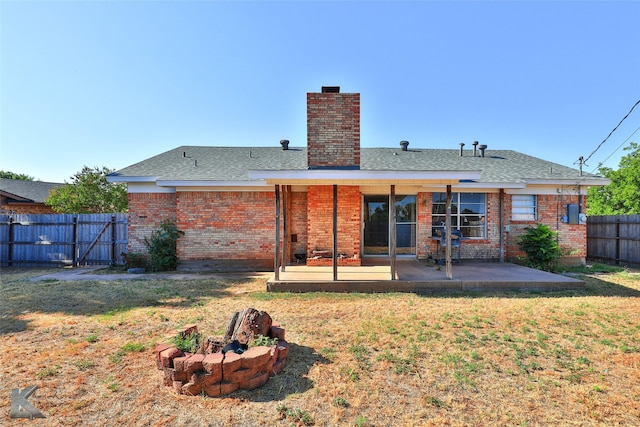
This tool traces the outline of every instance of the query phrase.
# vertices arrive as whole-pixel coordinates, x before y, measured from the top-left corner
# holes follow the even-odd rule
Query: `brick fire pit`
[[[211,397],[215,397],[231,393],[239,389],[250,390],[257,388],[265,384],[270,377],[280,373],[286,364],[289,346],[284,337],[284,329],[274,323],[269,329],[267,337],[272,338],[277,338],[277,343],[270,346],[251,346],[240,355],[233,351],[221,352],[211,352],[207,349],[197,353],[190,353],[184,352],[169,343],[159,344],[155,347],[154,352],[157,368],[163,373],[163,384],[174,389],[178,394],[191,395],[198,395],[205,394]],[[197,332],[197,325],[188,325],[176,332],[176,334],[185,337]],[[168,342],[172,342],[173,337],[169,337]]]

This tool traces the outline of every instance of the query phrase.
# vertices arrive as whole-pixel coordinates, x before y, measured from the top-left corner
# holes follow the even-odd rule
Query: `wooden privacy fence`
[[[75,265],[99,265],[120,264],[124,262],[122,253],[127,252],[128,240],[128,213],[110,214],[0,214],[0,266]]]
[[[607,216],[589,216],[587,223],[587,255],[589,258],[613,261],[617,264],[640,264],[640,215],[609,215]]]

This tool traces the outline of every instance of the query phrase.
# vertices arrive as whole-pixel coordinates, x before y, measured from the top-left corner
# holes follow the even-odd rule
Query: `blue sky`
[[[322,85],[339,85],[342,92],[361,92],[361,145],[365,147],[397,147],[400,140],[409,140],[412,148],[458,148],[458,142],[487,144],[489,149],[512,149],[572,167],[579,156],[588,157],[640,98],[640,1],[562,1],[515,2],[501,1],[314,2],[122,1],[1,1],[0,9],[0,169],[30,175],[43,181],[64,182],[87,165],[119,169],[181,145],[278,146],[281,139],[289,139],[294,146],[306,146],[306,93],[320,91]],[[607,158],[605,165],[616,168],[628,142],[640,140],[640,105],[589,161],[584,170],[591,171]]]

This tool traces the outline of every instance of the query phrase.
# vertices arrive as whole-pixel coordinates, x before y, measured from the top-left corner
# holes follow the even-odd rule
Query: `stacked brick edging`
[[[286,364],[289,349],[289,345],[284,338],[284,329],[277,326],[271,326],[270,338],[278,338],[277,344],[270,346],[259,346],[251,347],[242,354],[237,354],[230,351],[225,353],[193,354],[184,352],[169,344],[157,344],[154,350],[155,359],[157,368],[163,372],[163,385],[171,387],[179,394],[192,395],[204,394],[213,397],[229,394],[239,389],[252,390],[265,384],[269,378],[280,373]],[[191,333],[197,332],[197,325],[188,325],[175,334],[185,336]]]

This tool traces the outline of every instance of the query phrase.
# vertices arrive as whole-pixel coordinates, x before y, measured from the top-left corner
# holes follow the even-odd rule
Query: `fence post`
[[[8,267],[11,267],[13,263],[13,252],[14,230],[14,223],[13,216],[10,216],[9,219],[8,240]]]
[[[117,250],[116,245],[116,216],[112,214],[111,219],[111,265],[116,265],[117,261],[116,254]]]
[[[616,236],[616,246],[615,263],[616,265],[620,265],[620,260],[621,256],[620,251],[620,216],[617,216],[616,219],[615,223],[616,231],[615,238]]]
[[[72,251],[73,251],[72,255],[74,262],[73,260],[73,264],[76,268],[77,267],[79,266],[78,259],[78,241],[77,243],[78,237],[78,217],[74,215],[73,220],[73,229],[72,234],[73,232]]]

